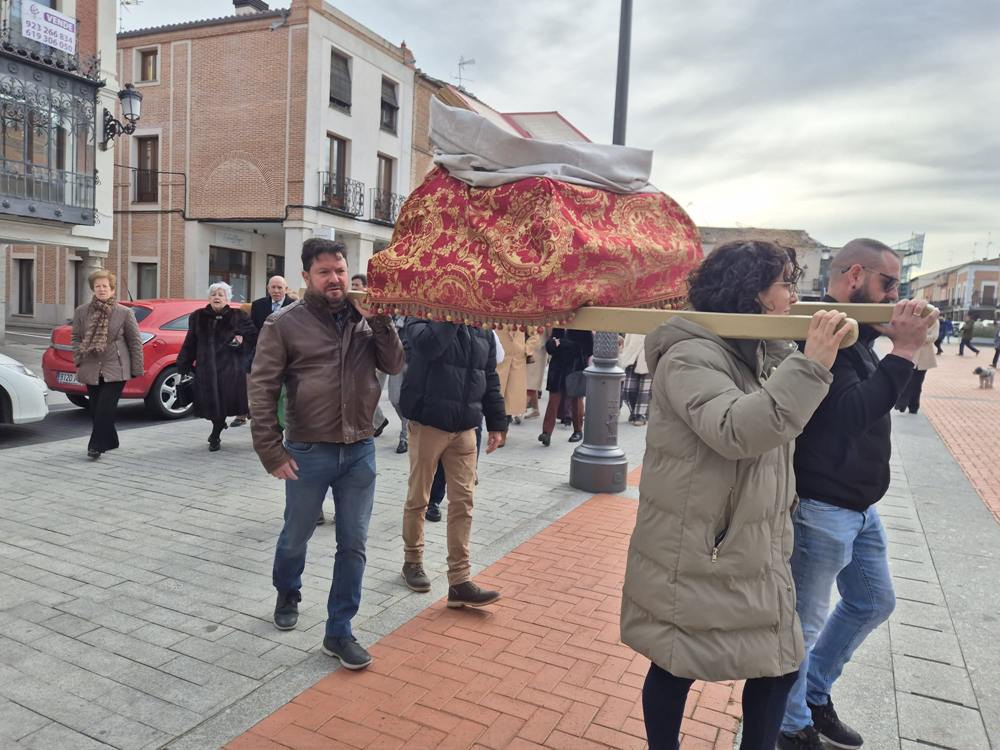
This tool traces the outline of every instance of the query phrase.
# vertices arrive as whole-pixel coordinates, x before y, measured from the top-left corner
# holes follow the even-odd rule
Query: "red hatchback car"
[[[147,407],[153,414],[166,419],[180,418],[190,413],[192,405],[176,408],[177,385],[180,379],[175,363],[187,332],[189,315],[207,304],[206,300],[155,299],[121,303],[134,311],[143,344],[145,374],[127,381],[122,394],[122,399],[144,399]],[[71,338],[71,325],[62,325],[52,330],[50,346],[43,355],[42,366],[45,382],[50,390],[64,392],[73,404],[84,408],[88,407],[87,388],[76,379]],[[239,308],[239,303],[232,303],[232,307]]]

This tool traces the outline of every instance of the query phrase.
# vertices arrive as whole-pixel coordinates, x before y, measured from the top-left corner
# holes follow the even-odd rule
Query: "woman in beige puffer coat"
[[[793,537],[790,513],[795,500],[791,445],[826,394],[832,377],[829,371],[844,333],[834,331],[845,316],[837,313],[817,313],[802,355],[792,343],[723,339],[690,321],[675,318],[646,337],[646,357],[654,382],[636,525],[629,548],[621,615],[622,641],[652,660],[643,691],[644,716],[651,749],[676,748],[687,691],[694,680],[747,679],[743,695],[745,721],[742,750],[773,750],[787,696],[803,657],[802,633],[795,612],[793,581],[789,566]],[[690,277],[689,301],[696,311],[787,314],[795,298],[795,284],[801,274],[793,252],[766,242],[738,242],[719,246]]]

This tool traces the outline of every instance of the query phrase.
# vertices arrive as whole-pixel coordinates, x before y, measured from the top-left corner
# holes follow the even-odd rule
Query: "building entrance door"
[[[251,302],[251,256],[250,252],[214,246],[210,246],[209,273],[209,284],[221,281],[228,283],[233,289],[232,302]]]

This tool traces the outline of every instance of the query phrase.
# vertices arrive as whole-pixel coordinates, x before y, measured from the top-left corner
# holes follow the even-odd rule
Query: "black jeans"
[[[88,450],[96,450],[102,452],[119,448],[119,441],[115,425],[115,418],[118,402],[126,381],[105,382],[102,376],[98,385],[87,385],[90,411],[93,425]]]
[[[686,699],[693,680],[675,676],[652,663],[642,691],[644,721],[650,750],[678,750],[679,736]],[[740,750],[773,750],[778,736],[787,697],[798,675],[798,671],[781,676],[749,679],[745,682],[742,697],[744,719],[743,734]]]
[[[922,388],[926,374],[925,370],[914,369],[910,379],[897,400],[896,407],[899,411],[904,411],[908,408],[911,414],[916,414],[919,410]]]
[[[992,367],[996,368],[1000,359],[1000,346],[995,348],[995,352],[992,361]]]
[[[959,354],[960,356],[964,355],[964,350],[967,346],[973,353],[979,354],[979,350],[973,345],[971,340],[964,340],[964,339],[960,341],[959,350]]]
[[[446,491],[446,479],[443,464],[439,461],[433,481],[428,503],[430,506],[439,507],[444,498]],[[477,453],[477,463],[480,452],[482,433],[482,424],[475,428]]]

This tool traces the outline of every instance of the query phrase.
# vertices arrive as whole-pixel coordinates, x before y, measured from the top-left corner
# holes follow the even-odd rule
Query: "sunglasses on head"
[[[900,283],[898,278],[882,272],[870,267],[861,266],[865,271],[877,273],[882,279],[883,288],[885,292],[890,292]],[[842,268],[840,272],[843,274],[849,271],[850,267],[846,268]]]

